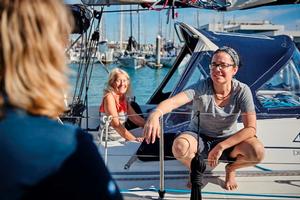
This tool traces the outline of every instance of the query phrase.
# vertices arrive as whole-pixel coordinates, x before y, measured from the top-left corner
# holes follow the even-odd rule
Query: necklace
[[[215,90],[213,87],[213,89],[215,98],[218,100],[225,100],[226,99],[231,95],[232,89],[230,89],[229,93],[227,95],[223,96],[224,95],[221,96],[220,94],[218,95]]]
[[[228,98],[230,96],[231,92],[230,92],[225,96],[221,96],[219,97],[215,92],[215,96],[217,100],[224,100]]]

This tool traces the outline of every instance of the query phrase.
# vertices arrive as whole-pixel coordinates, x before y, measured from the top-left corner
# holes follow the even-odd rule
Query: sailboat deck
[[[212,200],[217,199],[300,199],[300,173],[299,162],[300,156],[298,150],[282,150],[266,149],[266,159],[261,163],[253,167],[243,168],[237,171],[236,176],[238,184],[238,189],[230,191],[224,189],[225,171],[224,171],[226,163],[221,163],[214,169],[209,168],[205,171],[202,182],[203,186],[202,191],[202,199],[208,199]],[[123,195],[125,200],[138,199],[159,199],[160,181],[160,165],[159,161],[144,162],[134,158],[135,153],[140,144],[135,142],[121,142],[113,141],[108,143],[108,150],[107,165],[112,175],[116,181]],[[188,170],[175,160],[166,160],[164,163],[164,190],[166,191],[164,199],[190,199],[190,190],[186,186],[188,180],[189,174]],[[98,144],[100,151],[104,158],[104,145]],[[124,168],[128,164],[127,169]]]
[[[237,190],[231,191],[225,190],[222,186],[224,183],[224,173],[218,172],[213,175],[205,175],[203,179],[202,199],[274,199],[300,199],[300,170],[290,170],[292,171],[278,170],[280,171],[264,172],[260,172],[254,173],[250,171],[239,171],[237,174],[237,179],[239,186]],[[166,191],[164,199],[190,199],[190,190],[183,185],[187,183],[187,175],[186,178],[177,179],[177,180],[165,181],[166,187]],[[153,187],[148,189],[140,188],[137,187],[131,190],[123,191],[124,199],[159,199],[158,188]],[[184,188],[186,189],[178,189],[179,187]]]

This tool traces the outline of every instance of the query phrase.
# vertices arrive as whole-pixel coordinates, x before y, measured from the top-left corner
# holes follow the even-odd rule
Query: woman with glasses
[[[111,140],[117,140],[122,137],[129,141],[133,141],[142,142],[144,137],[137,137],[125,128],[125,124],[127,117],[135,124],[140,127],[144,127],[145,121],[140,115],[138,115],[135,111],[131,105],[128,101],[128,99],[130,92],[130,79],[128,74],[123,70],[116,67],[110,74],[106,88],[104,90],[104,96],[99,110],[100,114],[100,131],[103,138],[105,137],[104,130],[105,132],[105,121],[106,117],[111,116],[112,117],[108,132],[109,132],[108,139]]]
[[[235,171],[240,168],[254,165],[260,162],[264,156],[264,148],[262,144],[256,137],[256,117],[254,104],[250,88],[245,84],[233,78],[238,71],[240,64],[239,56],[236,51],[232,48],[224,46],[218,49],[213,54],[210,66],[210,78],[199,81],[184,91],[160,103],[154,111],[150,115],[144,127],[144,135],[147,143],[153,143],[156,137],[159,137],[159,118],[163,115],[187,103],[193,101],[194,115],[186,131],[179,134],[173,142],[172,151],[175,157],[190,169],[191,162],[197,150],[197,144],[199,144],[199,152],[207,161],[209,166],[216,167],[219,161],[227,161],[225,183],[224,188],[228,190],[233,190],[237,188],[237,184],[235,178]],[[240,115],[244,126],[241,130],[237,130],[237,120]],[[198,136],[199,131],[199,139],[197,142]]]

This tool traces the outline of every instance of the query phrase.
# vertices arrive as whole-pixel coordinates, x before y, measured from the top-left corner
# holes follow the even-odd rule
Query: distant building
[[[228,21],[228,22],[224,24],[220,23],[212,23],[201,26],[200,29],[202,29],[212,31],[218,31],[233,32],[251,34],[260,34],[270,36],[283,35],[287,35],[291,37],[295,43],[299,50],[300,48],[300,31],[291,31],[285,30],[285,26],[283,25],[277,25],[273,24],[269,21],[265,20],[261,21],[245,21],[241,22],[235,21]]]

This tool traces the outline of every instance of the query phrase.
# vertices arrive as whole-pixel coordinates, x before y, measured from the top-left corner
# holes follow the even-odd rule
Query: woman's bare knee
[[[195,154],[195,149],[193,140],[192,142],[189,138],[179,136],[179,137],[174,140],[172,148],[173,156],[174,154],[175,158],[180,159],[187,157],[191,157],[191,154]]]
[[[172,151],[176,159],[177,158],[181,158],[185,157],[188,152],[190,148],[190,146],[189,141],[183,138],[177,138],[174,142],[172,147]]]
[[[260,141],[258,141],[255,137],[255,139],[254,141],[244,142],[236,146],[231,154],[232,157],[236,158],[239,156],[244,160],[246,160],[253,163],[253,165],[258,163],[262,161],[264,157],[264,147]]]
[[[264,146],[260,143],[259,143],[255,145],[254,148],[254,159],[255,159],[257,163],[261,162],[264,158],[265,151]]]

